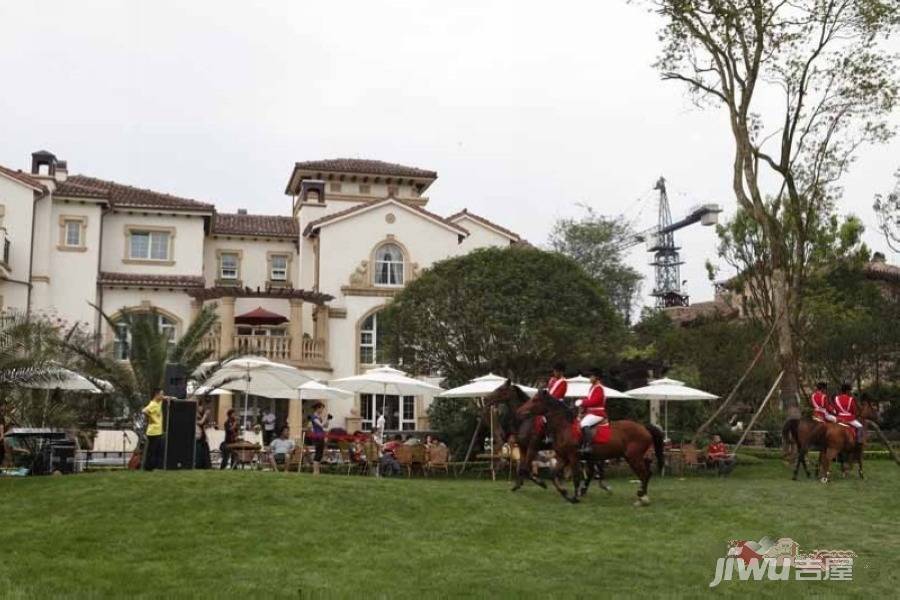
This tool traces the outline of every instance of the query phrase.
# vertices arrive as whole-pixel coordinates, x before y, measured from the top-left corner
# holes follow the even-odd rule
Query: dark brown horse
[[[528,395],[517,386],[507,380],[504,384],[484,399],[485,406],[489,408],[495,406],[506,406],[509,417],[508,422],[501,426],[501,439],[506,439],[506,434],[514,431],[522,457],[518,466],[516,481],[511,491],[516,491],[521,488],[526,478],[542,488],[546,488],[546,484],[534,475],[531,466],[539,451],[545,448],[544,439],[544,432],[540,431],[535,417],[520,418],[517,410],[529,400]]]
[[[841,459],[843,476],[847,475],[849,467],[853,462],[857,462],[859,478],[863,479],[863,456],[864,442],[857,442],[855,428],[832,423],[818,421],[807,417],[800,419],[788,419],[783,428],[783,439],[786,444],[793,443],[797,448],[797,456],[792,479],[796,480],[801,465],[808,478],[810,474],[806,462],[806,455],[809,450],[820,450],[820,458],[817,470],[817,477],[821,475],[821,481],[826,484],[830,478],[830,465],[837,458]],[[867,420],[878,421],[879,413],[877,406],[869,401],[862,401],[859,419],[865,426]]]
[[[575,422],[574,413],[566,406],[542,390],[517,410],[520,417],[535,416],[546,416],[547,426],[551,434],[558,462],[553,479],[554,486],[563,497],[571,502],[578,502],[578,496],[587,490],[588,481],[580,491],[581,473],[579,467],[580,429]],[[612,421],[611,439],[603,444],[593,444],[590,452],[586,458],[589,465],[588,474],[593,474],[592,465],[599,461],[614,458],[624,458],[641,482],[641,486],[637,493],[638,499],[634,506],[649,505],[648,486],[652,473],[647,452],[652,446],[661,470],[663,462],[663,432],[654,426],[647,427],[632,420]],[[560,481],[567,468],[571,468],[574,486],[574,493],[571,497]]]

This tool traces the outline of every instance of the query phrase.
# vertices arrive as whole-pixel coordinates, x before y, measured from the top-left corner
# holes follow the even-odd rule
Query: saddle
[[[592,438],[592,444],[601,445],[609,442],[612,434],[611,422],[606,420],[591,427],[588,431],[589,434]],[[578,422],[574,422],[572,426],[573,428],[573,434],[580,444],[582,440],[582,430]]]

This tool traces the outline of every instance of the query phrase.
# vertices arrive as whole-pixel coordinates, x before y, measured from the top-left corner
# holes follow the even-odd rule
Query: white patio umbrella
[[[328,386],[317,381],[312,380],[305,383],[298,387],[299,395],[301,401],[305,399],[310,400],[314,399],[319,400],[337,400],[346,398],[352,396],[352,392],[337,388]]]
[[[439,393],[443,391],[440,387],[408,376],[405,372],[389,367],[379,367],[368,370],[363,374],[333,380],[329,382],[343,390],[355,393],[381,395],[384,403],[384,396],[392,395],[399,396],[413,396]]]
[[[313,379],[292,366],[274,362],[262,357],[252,356],[243,356],[226,361],[220,368],[208,378],[206,384],[194,393],[201,394],[217,388],[232,391],[244,391],[244,420],[243,427],[246,431],[246,422],[248,407],[248,398],[250,394],[269,398],[292,399],[297,397],[297,387]],[[205,363],[199,370],[209,367],[212,363]]]
[[[507,378],[490,373],[489,374],[473,379],[468,383],[461,386],[444,391],[436,396],[440,398],[480,398],[488,395],[495,391],[507,381]],[[522,391],[529,395],[533,395],[537,393],[537,389],[526,386],[520,384],[516,384]]]
[[[633,398],[648,400],[656,400],[663,401],[665,406],[665,433],[668,438],[667,420],[668,410],[668,402],[697,401],[705,401],[719,399],[716,395],[700,390],[686,386],[684,382],[667,378],[649,381],[649,386],[626,391],[626,393]]]
[[[567,378],[567,390],[565,398],[586,398],[591,388],[590,378],[579,375],[575,377]],[[604,385],[603,388],[606,399],[634,399],[628,394]]]
[[[27,388],[34,389],[81,391],[94,394],[99,394],[111,391],[113,385],[103,380],[95,380],[96,384],[82,375],[74,371],[60,367],[51,369],[51,379],[40,382],[36,382],[22,386]]]

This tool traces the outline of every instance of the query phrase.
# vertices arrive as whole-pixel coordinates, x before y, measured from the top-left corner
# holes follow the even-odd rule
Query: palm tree
[[[10,313],[0,316],[0,391],[8,391],[31,385],[47,383],[58,377],[54,362],[58,348],[59,334],[58,329],[45,320],[33,320],[17,313]]]
[[[82,371],[87,377],[108,381],[133,416],[140,417],[140,409],[150,398],[156,389],[163,387],[166,365],[178,365],[200,385],[224,359],[214,362],[211,367],[200,369],[203,364],[214,359],[214,350],[203,348],[203,339],[214,330],[219,320],[215,305],[204,306],[179,340],[173,342],[169,332],[160,327],[159,313],[153,310],[140,313],[128,313],[116,322],[98,307],[94,307],[113,330],[117,331],[124,326],[130,331],[131,342],[126,349],[128,358],[125,362],[115,356],[111,344],[98,351],[85,345],[66,344],[68,348],[80,357],[82,364]]]

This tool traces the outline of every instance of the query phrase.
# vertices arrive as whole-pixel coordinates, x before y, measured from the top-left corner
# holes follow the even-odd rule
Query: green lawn
[[[511,495],[507,483],[482,480],[408,480],[259,472],[97,473],[66,477],[0,479],[3,542],[0,563],[0,597],[101,597],[141,595],[160,597],[312,598],[317,597],[551,596],[694,597],[707,593],[717,557],[722,555],[727,540],[792,537],[804,548],[852,549],[858,554],[853,582],[730,582],[716,588],[716,595],[813,596],[827,595],[893,597],[900,585],[900,535],[897,498],[900,493],[900,468],[886,461],[869,461],[867,481],[837,480],[826,487],[814,481],[792,482],[780,461],[770,460],[739,468],[727,481],[706,476],[654,479],[650,486],[651,507],[631,507],[635,485],[626,478],[614,478],[612,496],[595,494],[576,506],[565,504],[555,493],[531,486]]]

